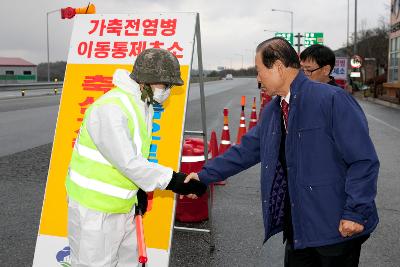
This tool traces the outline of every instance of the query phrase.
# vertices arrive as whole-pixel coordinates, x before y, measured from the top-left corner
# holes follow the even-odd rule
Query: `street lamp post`
[[[357,0],[355,0],[355,17],[354,34],[354,41],[353,54],[356,55],[357,53]]]
[[[273,30],[265,29],[262,31],[267,32],[276,33],[279,31]]]
[[[59,9],[51,11],[50,11],[46,13],[47,19],[46,18],[47,40],[47,81],[50,82],[50,70],[49,53],[49,21],[49,14],[53,13],[58,12],[61,10]]]
[[[350,0],[347,0],[347,33],[346,46],[347,44],[346,49],[348,55],[349,52],[349,4]]]
[[[291,33],[294,34],[293,27],[293,11],[289,10],[272,9],[271,9],[271,11],[275,11],[279,12],[290,13],[291,17]]]

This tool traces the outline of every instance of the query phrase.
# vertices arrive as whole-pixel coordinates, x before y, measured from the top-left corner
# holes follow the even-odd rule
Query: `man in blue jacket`
[[[261,185],[262,207],[266,241],[273,235],[282,231],[286,240],[285,257],[285,266],[358,266],[361,245],[378,224],[378,218],[375,202],[379,161],[370,137],[366,118],[358,103],[346,92],[338,87],[309,80],[300,69],[299,59],[295,51],[287,41],[281,38],[272,38],[259,44],[256,51],[257,80],[268,94],[277,96],[264,108],[261,121],[241,139],[241,144],[232,147],[222,155],[210,161],[198,174],[192,173],[185,180],[196,179],[207,184],[223,180],[261,162]]]

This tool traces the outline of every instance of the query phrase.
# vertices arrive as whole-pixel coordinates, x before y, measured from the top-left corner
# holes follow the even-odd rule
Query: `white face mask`
[[[153,100],[160,104],[161,104],[169,97],[170,93],[170,89],[166,90],[165,90],[161,88],[155,88],[154,91]]]

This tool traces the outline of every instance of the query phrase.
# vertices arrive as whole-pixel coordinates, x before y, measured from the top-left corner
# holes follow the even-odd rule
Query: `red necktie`
[[[281,107],[284,120],[286,132],[288,128],[288,126],[287,128],[288,124],[288,118],[289,108],[289,104],[284,100],[286,99],[282,99],[281,103]]]

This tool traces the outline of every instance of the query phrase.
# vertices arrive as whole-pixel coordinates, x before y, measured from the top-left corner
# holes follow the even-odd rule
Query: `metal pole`
[[[60,9],[58,9],[56,10],[50,11],[46,13],[46,25],[47,35],[46,33],[47,39],[47,81],[50,82],[50,70],[49,53],[49,21],[49,14],[60,11]]]
[[[300,54],[300,49],[301,43],[300,45],[301,39],[300,41],[301,35],[302,34],[298,33],[297,38],[297,51],[299,56]]]
[[[354,33],[354,41],[353,54],[356,55],[357,53],[357,0],[355,0],[355,21],[354,30],[355,28]]]
[[[197,43],[198,66],[199,70],[199,75],[200,95],[201,101],[202,123],[202,130],[204,134],[203,136],[204,148],[204,153],[205,161],[208,162],[208,144],[207,135],[206,116],[205,97],[204,88],[203,71],[202,52],[201,41],[200,22],[199,13],[197,13],[196,20],[196,31],[195,31]],[[212,229],[213,218],[212,213],[212,198],[210,192],[209,197],[209,203],[208,210],[209,216],[210,232],[209,230],[210,238],[210,252],[214,251],[215,247],[214,239]]]
[[[49,63],[50,65],[49,60],[49,28],[48,24],[49,12],[46,13],[47,18],[46,22],[47,28],[47,81],[50,82],[50,68]]]
[[[347,46],[346,47],[347,49],[346,50],[348,55],[349,50],[348,52],[349,44],[349,4],[350,0],[347,0],[347,37],[346,42]]]
[[[293,34],[294,36],[293,27],[293,11],[289,10],[273,9],[270,10],[274,12],[275,11],[287,13],[290,13],[291,15],[291,31]]]
[[[290,11],[291,17],[291,32],[294,36],[293,25],[293,13],[294,12]]]
[[[204,134],[203,138],[204,144],[204,151],[205,161],[207,161],[208,157],[207,134],[206,119],[205,98],[204,89],[203,70],[202,55],[201,40],[200,27],[200,23],[199,14],[197,14],[196,33],[197,45],[198,63],[199,71],[199,75],[200,95],[201,99],[202,121],[202,130]]]

